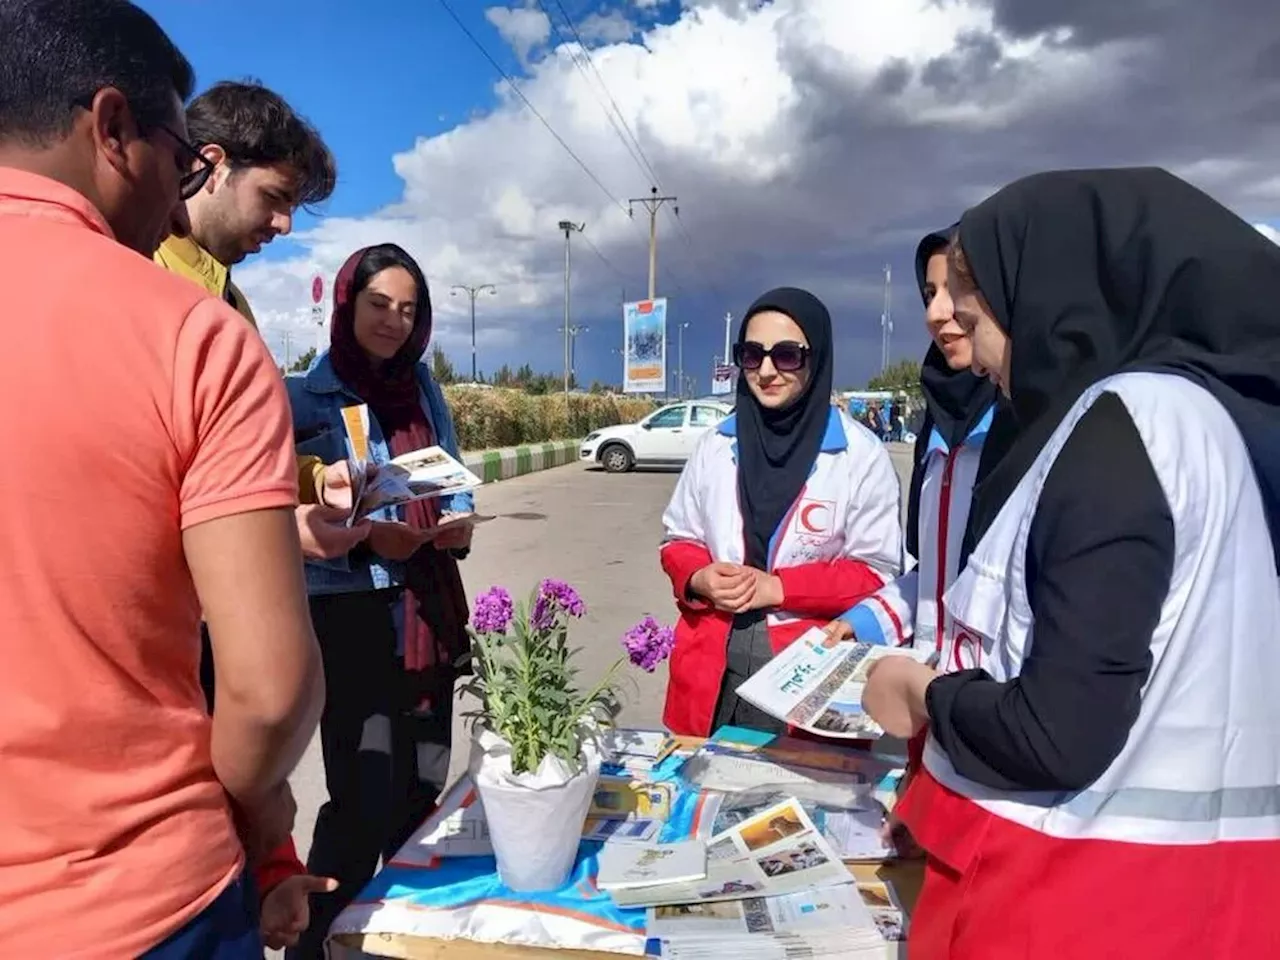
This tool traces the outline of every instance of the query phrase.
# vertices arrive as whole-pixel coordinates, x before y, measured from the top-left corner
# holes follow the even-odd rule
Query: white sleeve
[[[914,569],[892,581],[844,613],[839,618],[850,625],[859,641],[880,645],[901,646],[913,637],[916,605],[918,596],[918,570]]]
[[[664,530],[663,544],[678,540],[694,541],[706,544],[706,530],[705,515],[702,508],[704,463],[708,455],[708,445],[714,441],[714,430],[700,439],[682,471],[662,519]]]
[[[904,542],[900,518],[901,494],[899,479],[890,457],[883,444],[876,440],[875,445],[856,443],[851,436],[849,453],[852,461],[862,467],[862,477],[855,481],[852,501],[847,516],[845,536],[845,549],[847,557],[864,562],[883,575],[887,582],[899,576],[905,567]],[[857,447],[867,450],[865,457]]]

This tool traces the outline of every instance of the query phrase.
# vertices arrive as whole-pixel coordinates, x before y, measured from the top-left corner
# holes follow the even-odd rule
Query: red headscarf
[[[336,276],[331,331],[330,362],[345,387],[363,399],[382,431],[393,458],[437,443],[420,394],[418,366],[432,334],[432,311],[426,281],[413,259],[398,246],[387,244],[359,250],[349,257]],[[414,671],[450,667],[466,649],[467,603],[455,557],[428,545],[418,550],[406,564],[404,654],[406,670]],[[399,266],[411,273],[417,286],[417,304],[413,328],[407,340],[388,361],[375,364],[357,342],[354,325],[357,269],[368,254],[377,252],[382,269]],[[435,498],[405,504],[406,521],[418,530],[433,527],[438,519],[438,502]]]

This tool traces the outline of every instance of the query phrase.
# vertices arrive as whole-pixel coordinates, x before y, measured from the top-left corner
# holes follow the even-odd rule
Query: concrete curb
[[[580,440],[562,440],[491,450],[465,453],[462,458],[465,465],[480,477],[485,484],[496,482],[538,471],[577,462]]]

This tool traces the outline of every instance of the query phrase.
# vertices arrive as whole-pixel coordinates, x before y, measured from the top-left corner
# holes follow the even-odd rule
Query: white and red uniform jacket
[[[821,626],[901,573],[903,559],[899,480],[882,442],[833,407],[823,442],[808,481],[770,541],[768,570],[783,582],[784,602],[766,615],[775,653],[813,626]],[[733,617],[689,596],[687,589],[692,574],[712,562],[744,563],[745,543],[737,486],[736,418],[731,416],[700,440],[683,472],[663,518],[665,537],[659,558],[671,581],[679,613],[663,722],[679,735],[708,736],[722,684]]]
[[[859,641],[901,646],[910,641],[916,649],[937,650],[939,671],[965,669],[976,665],[976,638],[957,632],[955,620],[947,616],[942,603],[943,596],[956,577],[981,451],[993,419],[994,407],[978,422],[961,445],[951,450],[934,430],[921,463],[915,468],[925,472],[920,494],[917,538],[919,555],[916,567],[850,609],[840,617],[851,625]]]
[[[923,893],[912,921],[912,957],[960,960],[1217,957],[1280,957],[1280,695],[1280,585],[1263,502],[1246,447],[1230,416],[1206,389],[1175,375],[1130,372],[1101,381],[1082,395],[1013,492],[944,599],[948,613],[980,640],[980,667],[1001,683],[1017,677],[1036,640],[1025,571],[1028,539],[1046,476],[1076,424],[1104,390],[1117,395],[1130,413],[1171,510],[1176,548],[1169,590],[1149,646],[1152,664],[1136,717],[1122,751],[1097,779],[1081,790],[1063,792],[1001,791],[960,776],[932,732],[925,743],[923,762],[896,811],[932,858]]]

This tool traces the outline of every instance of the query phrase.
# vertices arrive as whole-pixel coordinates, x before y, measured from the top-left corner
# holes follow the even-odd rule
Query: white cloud
[[[579,34],[585,43],[590,44],[599,42],[612,43],[627,41],[635,35],[637,28],[620,10],[613,10],[606,13],[594,13],[581,20],[577,25]]]
[[[527,7],[492,7],[485,10],[486,18],[512,48],[522,63],[527,62],[531,52],[545,44],[550,37],[551,27],[549,19],[543,11]]]
[[[1280,245],[1280,230],[1269,224],[1263,223],[1253,224],[1257,230],[1264,236],[1276,243]]]
[[[1280,188],[1271,161],[1280,144],[1276,123],[1235,123],[1233,112],[1260,109],[1246,97],[1210,93],[1202,79],[1183,97],[1173,95],[1192,81],[1170,53],[1181,38],[1126,32],[1082,42],[1083,30],[1057,24],[1010,34],[983,0],[745,0],[687,1],[676,22],[652,25],[634,39],[592,47],[592,60],[666,193],[679,196],[679,220],[666,208],[659,217],[659,288],[672,297],[672,314],[695,324],[685,340],[702,370],[727,309],[738,313],[754,295],[777,283],[808,285],[829,303],[837,320],[843,381],[863,380],[879,360],[880,266],[894,264],[898,352],[910,356],[924,340],[910,319],[917,299],[907,288],[915,236],[954,220],[964,207],[1020,174],[1051,167],[1155,162],[1179,171],[1260,219],[1280,218]],[[520,56],[534,55],[521,89],[605,186],[600,189],[505,86],[493,111],[417,143],[392,161],[405,186],[398,202],[361,218],[330,218],[296,240],[301,254],[288,263],[253,263],[236,272],[269,331],[293,328],[310,336],[307,279],[316,268],[331,277],[352,249],[392,239],[417,255],[435,288],[437,340],[461,359],[469,330],[465,304],[446,295],[452,283],[495,283],[500,294],[478,306],[482,368],[526,361],[553,371],[560,363],[564,241],[555,224],[562,219],[588,223],[584,238],[573,237],[573,316],[593,327],[578,349],[604,359],[620,334],[619,297],[643,294],[647,264],[647,215],[626,216],[626,199],[647,194],[652,177],[629,154],[608,116],[609,100],[573,59],[577,48],[544,49],[550,25],[537,9],[494,7],[485,12]],[[1158,108],[1147,84],[1165,89],[1175,107]],[[1224,70],[1249,58],[1218,62]],[[613,265],[600,262],[587,240]]]

